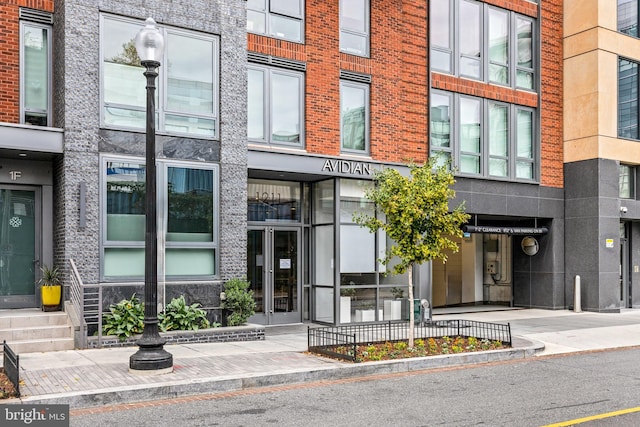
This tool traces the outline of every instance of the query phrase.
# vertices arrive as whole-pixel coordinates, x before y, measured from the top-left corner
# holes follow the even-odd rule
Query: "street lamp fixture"
[[[147,18],[145,27],[140,30],[135,39],[136,48],[142,64],[145,68],[144,75],[147,79],[146,92],[147,97],[146,110],[146,184],[145,206],[146,210],[145,231],[145,287],[144,310],[144,327],[142,336],[136,343],[139,347],[138,351],[130,357],[130,370],[160,373],[173,371],[173,356],[163,348],[166,341],[159,334],[157,310],[158,258],[156,204],[156,192],[155,101],[155,80],[158,75],[158,68],[164,52],[164,39],[155,22],[152,18]]]

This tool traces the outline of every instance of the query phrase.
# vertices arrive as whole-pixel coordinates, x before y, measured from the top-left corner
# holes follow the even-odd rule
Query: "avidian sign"
[[[348,174],[355,175],[372,175],[373,173],[372,165],[367,163],[343,160],[333,159],[326,159],[322,168],[322,171],[326,171],[334,173]]]

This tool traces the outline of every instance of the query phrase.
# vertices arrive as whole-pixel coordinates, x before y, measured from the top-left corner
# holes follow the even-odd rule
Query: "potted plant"
[[[61,303],[62,289],[59,267],[52,267],[45,265],[41,269],[42,275],[39,281],[41,288],[41,298],[43,309],[43,311],[53,311],[57,310]]]

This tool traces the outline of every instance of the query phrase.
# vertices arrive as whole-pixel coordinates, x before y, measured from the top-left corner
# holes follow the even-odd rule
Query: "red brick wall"
[[[541,56],[541,96],[542,100],[541,113],[541,168],[542,172],[541,183],[548,186],[557,187],[563,187],[564,182],[563,173],[563,72],[562,68],[563,48],[563,4],[562,0],[541,1],[542,27],[540,36],[542,41]]]
[[[410,160],[425,161],[427,153],[427,133],[426,106],[427,92],[426,3],[421,0],[371,0],[371,12],[370,59],[341,53],[339,49],[339,0],[306,1],[305,45],[276,40],[252,34],[248,34],[248,51],[305,61],[307,65],[305,107],[306,152],[327,155],[340,155],[340,69],[372,75],[370,91],[370,134],[371,156],[374,160],[400,162]]]
[[[19,41],[20,37],[19,30],[19,7],[25,7],[53,12],[54,8],[54,0],[0,0],[0,122],[13,123],[19,123],[19,51]]]
[[[562,97],[562,0],[542,1],[541,20],[541,86],[540,90],[541,138],[541,185],[563,188],[563,182]],[[433,72],[431,81],[432,87],[445,90],[532,107],[538,107],[539,100],[538,94],[501,87],[471,80],[458,78]],[[486,0],[487,3],[534,17],[538,17],[538,5],[520,0]]]
[[[292,43],[249,34],[247,47],[250,51],[303,61],[307,63],[305,107],[306,151],[312,154],[340,155],[339,73],[340,69],[372,75],[370,129],[371,159],[390,162],[425,161],[428,154],[428,66],[427,59],[428,13],[427,2],[420,0],[371,0],[371,14],[370,59],[339,53],[339,0],[310,0],[306,2],[305,44]],[[542,121],[541,150],[542,184],[557,187],[563,186],[562,143],[562,0],[544,0],[542,4],[542,66],[541,111]],[[484,83],[433,73],[431,83],[433,87],[538,108],[538,94],[490,85]],[[487,3],[538,18],[538,5],[524,0],[486,0]]]

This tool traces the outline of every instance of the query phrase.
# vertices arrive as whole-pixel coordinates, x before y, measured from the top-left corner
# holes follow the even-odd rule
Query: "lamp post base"
[[[172,372],[173,368],[173,355],[165,350],[163,347],[164,342],[147,344],[138,342],[139,348],[137,352],[130,356],[129,370],[132,372],[149,373],[165,373]]]

